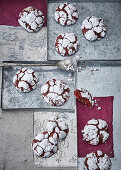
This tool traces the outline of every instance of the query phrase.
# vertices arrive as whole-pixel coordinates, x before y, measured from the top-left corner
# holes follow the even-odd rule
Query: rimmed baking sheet
[[[61,1],[57,0],[56,1],[48,3],[48,60],[62,60],[64,57],[60,55],[56,52],[55,45],[55,41],[57,37],[60,33],[70,32],[74,32],[78,37],[78,38],[80,45],[78,52],[72,56],[79,56],[84,60],[96,59],[101,60],[99,59],[106,60],[114,60],[121,59],[121,36],[120,31],[121,23],[120,25],[121,15],[121,2],[106,2],[102,1],[96,2],[92,2],[88,0],[88,2],[81,1],[77,2],[72,1],[73,0],[68,0],[68,2],[72,3],[74,2],[74,4],[77,8],[78,9],[79,17],[78,21],[73,25],[69,26],[64,26],[64,27],[57,23],[54,18],[54,14],[57,7],[61,2]],[[90,42],[84,38],[82,34],[81,27],[81,25],[84,19],[89,16],[94,16],[103,18],[106,22],[107,26],[107,32],[106,36],[99,41]],[[63,1],[62,1],[63,4],[65,2]]]
[[[83,61],[78,63],[77,82],[77,88],[84,88],[88,90],[94,97],[97,96],[99,97],[114,96],[113,107],[113,140],[114,158],[111,158],[112,163],[112,167],[111,170],[120,170],[121,164],[120,158],[121,152],[121,142],[120,144],[121,138],[120,130],[121,128],[121,75],[121,61]],[[83,169],[84,165],[83,163],[84,159],[80,158],[78,160],[78,169]]]
[[[8,110],[9,109],[43,109],[66,110],[74,110],[75,106],[75,102],[73,92],[74,92],[75,84],[75,77],[76,77],[74,72],[68,72],[60,69],[56,66],[28,66],[28,68],[32,68],[37,74],[39,79],[38,80],[36,89],[30,92],[26,93],[21,93],[17,91],[13,84],[13,77],[16,73],[21,67],[20,66],[17,66],[13,67],[5,67],[3,68],[2,83],[2,105],[1,103],[2,109]],[[68,101],[63,105],[59,107],[52,106],[46,103],[41,95],[41,86],[47,81],[53,79],[53,78],[62,80],[66,82],[69,86],[70,90],[70,97]],[[47,62],[49,65],[49,63],[52,64],[52,62]]]
[[[69,126],[69,132],[66,139],[60,144],[59,143],[59,148],[58,152],[51,157],[50,158],[46,158],[36,157],[38,156],[34,155],[34,164],[38,167],[45,168],[45,167],[61,170],[66,170],[68,169],[73,170],[77,170],[77,124],[76,113],[75,111],[73,112],[35,112],[34,115],[34,134],[35,136],[38,132],[42,132],[47,130],[46,128],[46,124],[50,118],[56,115],[56,116],[65,118],[65,119]]]

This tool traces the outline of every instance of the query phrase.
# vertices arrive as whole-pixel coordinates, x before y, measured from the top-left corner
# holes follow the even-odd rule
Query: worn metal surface
[[[38,81],[37,84],[36,89],[28,93],[22,93],[18,92],[14,86],[13,82],[13,78],[16,73],[22,67],[17,66],[15,67],[5,67],[3,70],[3,80],[2,99],[2,108],[5,109],[36,109],[34,108],[41,109],[54,109],[54,107],[57,111],[58,109],[63,110],[61,109],[70,110],[74,110],[75,107],[74,102],[74,97],[73,93],[75,85],[75,75],[74,73],[70,73],[59,69],[55,66],[45,66],[37,67],[39,66],[33,67],[29,67],[27,68],[31,68],[34,70],[38,77]],[[66,82],[70,89],[70,96],[68,101],[63,105],[58,107],[52,106],[45,102],[41,94],[41,86],[49,80],[53,79],[53,78],[57,79],[62,80],[65,82]]]
[[[120,128],[121,130],[121,102],[120,104],[121,98],[121,76],[120,78],[121,70],[121,61],[119,62],[111,61],[113,62],[96,62],[90,61],[92,62],[87,62],[79,64],[77,76],[77,88],[84,88],[88,90],[93,95],[91,96],[97,97],[110,96],[114,96],[113,111],[113,132],[114,152],[114,159],[111,159],[112,163],[112,167],[111,170],[120,170],[121,164],[120,158],[121,152],[121,142],[120,144],[121,138],[121,134],[119,130]],[[79,158],[79,163],[78,165],[80,170],[83,170],[83,159]],[[85,68],[84,66],[85,64]]]
[[[48,59],[51,60],[62,60],[64,57],[58,54],[55,48],[55,41],[57,37],[60,33],[70,32],[74,32],[78,37],[79,43],[80,41],[80,46],[78,52],[72,56],[74,56],[79,55],[83,60],[96,59],[101,59],[108,60],[115,59],[113,60],[121,59],[121,37],[120,30],[121,10],[121,2],[112,2],[108,3],[102,2],[94,2],[82,3],[76,2],[74,3],[78,10],[79,16],[79,18],[77,22],[73,25],[64,27],[55,21],[54,16],[55,11],[59,3],[60,2],[55,2],[57,3],[49,3],[48,6]],[[85,38],[82,34],[81,29],[81,25],[84,19],[89,16],[93,16],[92,15],[103,18],[106,21],[107,25],[107,33],[105,37],[98,41],[90,42],[87,40]]]

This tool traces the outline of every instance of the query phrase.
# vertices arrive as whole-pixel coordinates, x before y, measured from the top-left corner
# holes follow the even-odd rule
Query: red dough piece
[[[79,90],[80,89],[76,89],[74,92],[75,97],[81,102],[85,104],[86,106],[90,106],[89,107],[94,105],[94,101],[91,95],[87,90],[83,89]]]

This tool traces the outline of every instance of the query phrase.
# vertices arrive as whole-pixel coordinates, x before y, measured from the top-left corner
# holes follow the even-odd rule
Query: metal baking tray
[[[97,97],[110,96],[114,96],[113,109],[113,130],[114,158],[111,158],[112,164],[111,170],[120,170],[121,165],[121,161],[120,157],[121,153],[121,131],[118,129],[121,129],[121,60],[119,61],[95,61],[91,60],[89,61],[80,61],[78,62],[77,75],[77,88],[84,88],[88,90],[92,95],[92,96]],[[83,163],[84,159],[80,158],[78,160],[78,168],[82,170],[84,165]]]
[[[75,85],[75,81],[76,77],[74,72],[69,72],[62,70],[56,66],[56,61],[50,62],[44,62],[44,64],[49,64],[49,66],[28,66],[28,68],[32,68],[37,74],[39,79],[37,85],[36,89],[30,92],[26,93],[21,93],[17,91],[13,84],[13,77],[16,73],[21,67],[20,66],[8,67],[3,67],[2,78],[2,101],[1,105],[2,109],[6,110],[15,109],[36,109],[53,110],[53,109],[58,111],[59,110],[68,110],[73,111],[75,108],[75,102],[73,93],[74,91]],[[46,103],[41,95],[41,86],[47,81],[53,79],[53,78],[58,79],[60,79],[64,81],[69,85],[70,89],[70,97],[68,101],[62,106],[58,107],[52,106]],[[28,62],[23,62],[23,63],[27,63]],[[32,63],[29,62],[28,63],[32,64],[33,62]]]
[[[60,3],[64,3],[64,1],[55,0],[53,1],[51,0],[48,4],[48,60],[62,60],[64,57],[57,53],[56,49],[55,48],[55,41],[57,37],[60,33],[70,32],[74,32],[78,37],[78,38],[80,45],[78,52],[72,56],[80,56],[82,60],[91,60],[89,59],[97,60],[101,60],[99,59],[106,60],[116,60],[121,59],[121,35],[120,31],[121,23],[121,1],[117,2],[107,2],[106,0],[97,2],[92,1],[84,2],[84,0],[79,1],[77,2],[70,0],[68,0],[68,3],[74,3],[74,4],[77,8],[78,9],[79,17],[78,21],[73,25],[69,26],[62,26],[58,23],[55,21],[54,16],[55,11],[57,7]],[[103,18],[106,22],[107,26],[107,32],[106,36],[99,41],[90,42],[84,38],[83,34],[82,36],[81,25],[84,19],[89,16],[95,16]]]

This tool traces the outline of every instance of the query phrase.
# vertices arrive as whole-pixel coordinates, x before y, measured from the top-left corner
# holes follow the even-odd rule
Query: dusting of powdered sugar
[[[42,86],[41,91],[41,93],[45,101],[49,104],[55,106],[60,106],[64,104],[69,98],[70,94],[70,90],[68,86],[64,81],[60,80],[53,79],[48,81]]]
[[[28,7],[24,9],[23,10],[19,15],[20,18],[18,20],[19,24],[29,32],[35,32],[37,31],[43,26],[44,22],[44,17],[43,13],[39,10],[32,7]]]
[[[61,141],[65,139],[69,131],[69,127],[67,123],[64,118],[59,118],[56,116],[54,116],[48,121],[47,125],[47,129],[49,134],[54,134],[52,135],[56,137]]]
[[[83,140],[87,141],[88,143],[92,145],[96,145],[101,144],[106,142],[109,136],[108,127],[108,125],[106,121],[101,119],[93,119],[89,120],[85,126],[83,132],[82,130],[83,136]]]
[[[94,16],[90,17],[87,17],[83,22],[81,27],[83,35],[84,34],[86,38],[86,39],[90,41],[94,41],[94,40],[98,39],[98,40],[104,37],[106,33],[107,29],[106,25],[103,19],[102,18],[98,18]]]
[[[55,14],[55,20],[60,23],[60,24],[64,26],[65,25],[71,25],[75,23],[78,19],[78,14],[77,10],[75,6],[71,4],[63,3],[65,4],[60,4],[57,8]]]
[[[34,138],[32,142],[32,148],[36,156],[37,155],[39,157],[47,158],[50,157],[57,152],[58,148],[58,141],[54,138],[52,137],[54,136],[49,135],[48,132],[44,132],[42,133],[38,133]]]
[[[63,56],[71,55],[77,52],[77,51],[79,47],[79,43],[77,39],[77,36],[73,33],[61,33],[57,38],[55,44],[55,45],[57,52]]]
[[[36,88],[36,85],[38,78],[35,72],[31,69],[25,68],[23,68],[19,70],[13,78],[13,81],[14,85],[19,92],[29,92]]]
[[[96,169],[101,170],[110,170],[111,166],[111,161],[108,155],[99,150],[98,151],[90,153],[86,155],[84,163],[85,167],[85,170],[90,170],[94,169],[92,170],[98,170]]]

